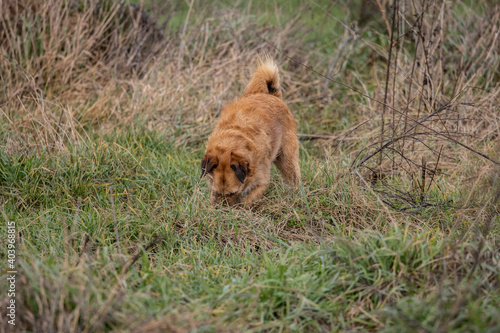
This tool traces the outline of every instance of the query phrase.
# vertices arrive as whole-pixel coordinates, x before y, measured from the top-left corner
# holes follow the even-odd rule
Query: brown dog
[[[231,206],[240,203],[246,205],[251,204],[262,196],[270,183],[271,163],[275,163],[286,183],[296,187],[300,179],[299,156],[299,148],[294,118],[286,105],[282,100],[277,66],[271,58],[258,59],[258,66],[242,97],[226,106],[221,113],[221,118],[208,140],[207,148],[201,163],[202,175],[207,177],[213,204],[225,202]]]

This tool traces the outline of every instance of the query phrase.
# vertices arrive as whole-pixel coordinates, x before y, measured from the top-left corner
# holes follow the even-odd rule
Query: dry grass
[[[20,4],[2,3],[3,23],[0,33],[2,41],[2,85],[6,87],[0,98],[3,116],[17,135],[6,149],[15,150],[19,137],[25,147],[57,147],[64,150],[64,143],[82,139],[82,129],[90,125],[96,128],[107,128],[143,122],[150,128],[159,129],[176,126],[188,127],[186,138],[193,141],[201,138],[192,133],[206,133],[208,126],[202,124],[213,122],[222,103],[234,97],[246,79],[244,75],[253,65],[254,55],[266,44],[255,39],[255,30],[247,18],[242,18],[234,11],[216,13],[220,18],[207,17],[199,18],[196,24],[172,36],[161,34],[154,21],[139,8],[105,1],[93,1],[70,5],[63,0],[44,3],[27,1]],[[291,29],[286,27],[270,40],[279,42]],[[257,34],[272,35],[259,27]],[[233,27],[227,26],[233,21],[240,22]],[[249,54],[241,50],[253,50]],[[199,132],[197,125],[204,128]]]
[[[21,4],[2,3],[3,23],[0,33],[3,42],[2,83],[5,88],[1,96],[3,118],[7,118],[10,129],[21,136],[36,133],[36,138],[24,138],[25,143],[35,146],[64,146],[64,140],[81,139],[81,129],[89,125],[100,128],[112,128],[137,122],[145,123],[148,128],[162,129],[181,126],[186,134],[178,136],[179,142],[204,140],[217,116],[222,104],[235,97],[245,85],[256,54],[266,48],[281,59],[287,98],[298,117],[310,122],[322,121],[326,109],[334,118],[342,104],[355,113],[347,116],[352,127],[345,128],[345,133],[325,133],[323,126],[306,126],[319,134],[333,136],[331,140],[345,142],[355,134],[371,141],[380,149],[350,150],[362,155],[353,165],[372,167],[369,160],[373,157],[379,166],[388,155],[390,168],[410,168],[425,156],[426,163],[435,165],[442,145],[440,163],[457,165],[453,150],[457,143],[473,149],[476,142],[487,145],[480,149],[489,157],[496,154],[494,142],[499,135],[498,102],[498,67],[498,7],[491,8],[485,18],[471,12],[455,21],[447,4],[434,1],[409,4],[396,15],[392,52],[391,66],[381,66],[388,51],[347,27],[345,35],[339,37],[354,44],[332,63],[327,73],[350,67],[354,54],[366,53],[369,60],[358,72],[347,70],[343,79],[345,92],[336,101],[324,95],[333,93],[314,87],[327,79],[318,77],[310,69],[322,72],[321,66],[328,58],[319,59],[314,51],[309,53],[293,37],[300,29],[297,15],[280,29],[256,26],[251,19],[232,10],[215,10],[190,14],[196,18],[175,35],[161,32],[154,20],[137,7],[94,1],[70,5],[61,0],[52,4],[27,1]],[[365,81],[369,75],[379,88],[369,92]],[[311,119],[310,109],[321,111],[318,119]],[[352,78],[361,83],[361,88],[349,84]],[[372,122],[353,132],[365,119]],[[384,126],[380,126],[380,115],[384,116]],[[474,31],[467,28],[476,22]],[[357,94],[362,98],[351,101]]]

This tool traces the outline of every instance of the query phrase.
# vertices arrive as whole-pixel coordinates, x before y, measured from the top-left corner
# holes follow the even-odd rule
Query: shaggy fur
[[[207,148],[201,163],[202,175],[207,177],[213,204],[226,203],[230,205],[241,204],[250,205],[262,196],[270,183],[271,163],[275,163],[286,183],[296,187],[300,179],[299,156],[299,148],[294,119],[290,111],[282,99],[277,66],[271,58],[259,59],[257,68],[242,97],[226,106],[222,111],[220,120],[208,140]]]

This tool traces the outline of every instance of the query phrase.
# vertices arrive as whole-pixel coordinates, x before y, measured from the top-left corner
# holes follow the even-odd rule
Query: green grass
[[[27,321],[28,313],[41,319],[51,311],[62,317],[80,313],[79,326],[100,330],[114,329],[135,331],[147,317],[151,321],[167,318],[172,325],[189,329],[192,323],[200,331],[286,329],[292,331],[344,331],[357,327],[366,330],[383,328],[387,331],[419,331],[442,327],[444,318],[453,318],[448,328],[462,330],[498,327],[499,297],[490,276],[500,274],[497,257],[484,261],[473,271],[466,258],[473,243],[466,242],[453,249],[452,236],[446,236],[432,221],[436,216],[430,215],[427,223],[415,227],[416,219],[410,216],[393,225],[383,209],[371,206],[360,212],[359,201],[374,200],[354,183],[335,185],[333,166],[324,166],[324,176],[316,176],[319,161],[310,157],[313,148],[302,149],[301,161],[305,185],[302,191],[290,193],[281,183],[276,172],[263,207],[251,211],[236,209],[229,211],[210,208],[206,186],[199,178],[199,160],[203,151],[197,146],[176,146],[161,133],[130,129],[102,136],[94,135],[89,141],[69,147],[69,153],[45,153],[39,156],[2,156],[0,189],[3,199],[2,209],[9,220],[15,221],[23,240],[18,252],[21,270],[19,316]],[[135,253],[139,254],[132,266],[124,270],[117,248],[109,190],[114,187],[116,216],[120,241],[125,259],[131,261]],[[140,250],[157,235],[161,240],[150,250]],[[450,251],[456,252],[450,260]]]

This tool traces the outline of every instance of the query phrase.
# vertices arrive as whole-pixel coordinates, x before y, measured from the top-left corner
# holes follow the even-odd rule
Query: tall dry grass
[[[14,149],[26,149],[52,147],[63,149],[67,140],[75,141],[81,139],[82,129],[89,121],[100,122],[104,116],[102,111],[94,111],[98,106],[106,108],[99,96],[105,95],[110,83],[141,76],[166,45],[165,37],[155,21],[150,18],[139,8],[112,1],[28,1],[3,1],[0,5],[0,44],[1,56],[0,67],[2,90],[0,97],[2,115],[16,135],[9,144]]]
[[[130,125],[138,121],[147,122],[149,127],[164,128],[174,125],[187,126],[189,135],[200,132],[188,130],[216,117],[222,102],[235,96],[237,87],[242,84],[244,70],[251,64],[255,53],[262,49],[265,43],[255,38],[254,32],[268,36],[278,44],[291,31],[289,26],[280,31],[267,32],[234,11],[202,13],[193,26],[188,18],[180,31],[170,32],[161,26],[141,8],[124,3],[94,0],[73,2],[56,0],[47,2],[31,1],[1,2],[0,46],[2,59],[0,66],[3,88],[0,98],[2,117],[7,130],[15,134],[4,146],[6,150],[55,148],[64,149],[66,142],[84,139],[85,127],[106,128]],[[288,36],[288,44],[292,44]]]

